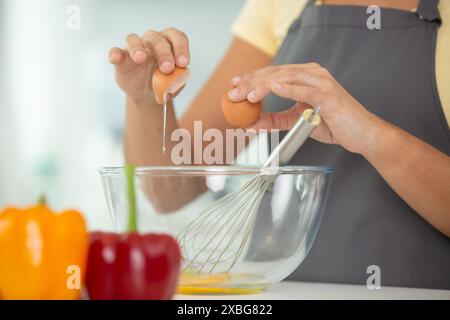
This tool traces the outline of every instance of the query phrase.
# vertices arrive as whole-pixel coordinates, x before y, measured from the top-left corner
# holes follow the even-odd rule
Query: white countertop
[[[205,300],[312,300],[357,299],[429,299],[450,300],[450,291],[444,290],[419,289],[411,288],[389,287],[382,287],[378,289],[369,290],[366,286],[322,283],[300,282],[292,282],[284,281],[261,293],[248,295],[216,295],[212,296],[198,295],[177,295],[174,299]]]

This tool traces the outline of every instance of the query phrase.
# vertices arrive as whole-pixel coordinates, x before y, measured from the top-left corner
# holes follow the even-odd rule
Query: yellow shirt
[[[306,0],[247,0],[246,4],[232,26],[232,30],[235,35],[271,56],[274,56],[278,50],[291,24],[301,13],[308,1]],[[448,123],[450,123],[450,0],[441,0],[439,3],[439,9],[443,22],[438,31],[436,49],[436,75],[439,94],[442,106]]]

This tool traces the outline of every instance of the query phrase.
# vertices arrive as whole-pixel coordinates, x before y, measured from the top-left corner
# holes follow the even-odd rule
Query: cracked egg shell
[[[159,68],[155,69],[152,80],[152,85],[155,96],[157,103],[162,104],[165,100],[169,100],[176,96],[183,88],[186,83],[189,76],[189,68],[183,68],[175,67],[173,71],[169,74],[162,73]]]

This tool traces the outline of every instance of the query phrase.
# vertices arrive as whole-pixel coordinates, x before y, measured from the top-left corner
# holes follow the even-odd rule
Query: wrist
[[[131,105],[136,106],[144,106],[153,105],[157,104],[153,93],[151,92],[148,93],[143,95],[138,96],[126,95],[126,99]]]
[[[380,118],[374,115],[374,118],[370,126],[367,126],[370,128],[367,146],[360,154],[370,162],[377,158],[386,146],[388,146],[393,139],[393,135],[395,135],[394,127],[387,122]]]

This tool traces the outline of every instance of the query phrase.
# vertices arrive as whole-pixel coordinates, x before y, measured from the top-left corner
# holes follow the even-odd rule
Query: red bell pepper
[[[147,299],[169,299],[174,295],[180,267],[181,257],[179,246],[173,237],[163,234],[137,234],[136,204],[134,186],[134,167],[127,166],[126,171],[129,208],[129,234],[123,234],[96,232],[91,233],[91,242],[88,257],[86,277],[86,286],[90,299],[136,299],[140,300]]]

